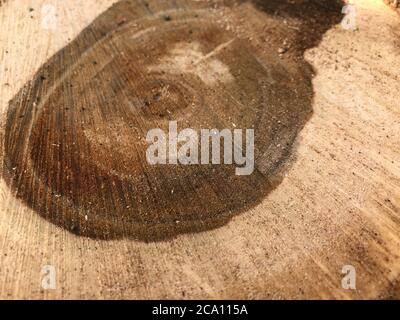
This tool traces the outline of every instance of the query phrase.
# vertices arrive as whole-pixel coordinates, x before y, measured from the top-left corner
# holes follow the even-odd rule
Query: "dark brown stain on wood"
[[[250,11],[254,16],[254,25],[241,23],[240,6],[246,5],[243,1],[212,4],[187,1],[144,2],[138,1],[120,1],[99,17],[72,42],[48,61],[10,103],[4,137],[4,154],[3,177],[16,195],[47,220],[76,234],[101,239],[115,239],[126,237],[147,241],[166,240],[179,234],[209,230],[226,224],[233,216],[258,204],[279,181],[278,172],[293,151],[294,139],[312,113],[312,69],[303,59],[303,50],[317,44],[326,30],[341,20],[340,3],[333,1],[256,1]],[[190,127],[198,131],[202,128],[216,129],[253,128],[255,132],[255,171],[249,176],[235,176],[235,165],[149,165],[146,160],[146,133],[153,128],[167,129],[170,120],[177,120],[179,130]],[[251,38],[240,32],[253,27]],[[311,5],[299,8],[297,3]]]
[[[396,8],[400,8],[400,1],[398,0],[385,0],[383,1],[392,7],[396,9]]]

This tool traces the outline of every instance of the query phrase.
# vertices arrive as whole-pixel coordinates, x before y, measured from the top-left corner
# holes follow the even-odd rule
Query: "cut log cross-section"
[[[315,19],[302,19],[269,15],[270,11],[287,6],[286,2],[253,5],[252,16],[247,22],[228,5],[208,6],[204,3],[164,1],[159,9],[136,1],[120,1],[99,17],[72,42],[48,61],[10,103],[5,134],[4,177],[17,195],[44,218],[77,234],[102,239],[129,237],[147,241],[167,239],[182,233],[202,231],[222,226],[233,216],[259,203],[279,181],[284,165],[292,154],[294,140],[311,114],[313,92],[311,82],[312,70],[303,58],[303,50],[316,44],[326,30],[340,19],[340,6],[336,3],[331,11],[324,1],[310,6],[307,11]],[[253,129],[255,134],[255,170],[249,175],[235,175],[236,164],[211,165],[201,164],[150,165],[146,160],[147,134],[151,129],[159,128],[167,132],[170,121],[176,121],[179,130],[191,128],[197,131],[204,129]],[[251,37],[255,34],[269,34],[268,38]],[[275,32],[265,33],[266,23]]]

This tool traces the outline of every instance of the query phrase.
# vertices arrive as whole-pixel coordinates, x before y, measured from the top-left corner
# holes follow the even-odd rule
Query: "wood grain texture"
[[[247,29],[252,34],[262,33],[266,23],[273,31],[273,38],[261,43],[240,36],[238,18],[230,13],[230,7],[225,5],[213,6],[207,4],[163,2],[164,10],[160,12],[158,6],[131,0],[119,1],[93,22],[70,44],[50,59],[10,102],[4,139],[4,178],[15,194],[46,219],[79,235],[103,239],[130,237],[147,241],[164,240],[182,233],[204,231],[226,224],[232,216],[257,205],[280,179],[277,174],[290,156],[295,138],[311,114],[312,106],[311,66],[303,60],[304,49],[316,44],[326,30],[340,21],[342,4],[338,2],[308,2],[308,6],[271,2],[266,6],[257,3],[250,15],[253,25]],[[207,164],[198,163],[187,165],[181,163],[150,165],[145,157],[150,144],[146,138],[148,131],[159,129],[172,135],[171,121],[175,121],[178,131],[189,128],[199,135],[202,129],[234,132],[240,130],[242,137],[231,145],[247,154],[251,145],[245,146],[247,129],[254,130],[254,163],[247,175],[238,175],[237,164]],[[206,142],[200,140],[194,154],[201,155],[205,144],[211,145],[210,137]],[[226,155],[226,137],[219,144],[221,163]],[[272,15],[277,9],[289,15],[284,24],[282,14]],[[314,33],[305,40],[300,37],[309,33],[311,27]],[[175,157],[168,147],[169,159]]]
[[[296,153],[279,186],[254,207],[232,219],[227,225],[211,231],[182,235],[168,241],[144,243],[133,240],[102,241],[76,236],[42,219],[23,201],[15,197],[15,193],[4,180],[1,185],[0,220],[0,296],[6,298],[300,298],[361,298],[398,297],[399,255],[399,148],[400,120],[398,100],[399,84],[399,17],[379,1],[357,1],[359,31],[351,32],[336,26],[327,32],[319,46],[305,53],[306,60],[314,67],[313,92],[313,116],[301,132],[297,142]],[[1,40],[0,65],[1,75],[0,96],[4,136],[9,102],[35,74],[38,69],[111,5],[111,1],[85,2],[84,8],[79,1],[54,2],[59,17],[56,31],[42,31],[40,24],[40,11],[43,1],[33,1],[24,6],[10,0],[0,8]],[[278,52],[265,50],[269,44],[284,38],[275,36],[267,27],[275,18],[289,25],[281,30],[283,34],[293,27],[290,13],[286,17],[283,7],[279,18],[271,16],[268,7],[260,7],[259,3],[241,2],[236,6],[228,6],[218,3],[213,12],[224,23],[227,16],[236,21],[234,33],[246,40],[262,56],[270,51],[272,62],[282,60]],[[47,263],[57,268],[57,290],[43,291],[40,286],[40,270]],[[346,264],[355,265],[357,272],[357,291],[350,291],[341,289],[341,267]],[[176,6],[214,7],[207,1],[175,2]],[[148,2],[154,12],[165,13],[168,2]],[[282,59],[290,66],[290,53]]]
[[[180,232],[203,230],[224,224],[232,213],[254,202],[268,189],[267,176],[271,175],[291,146],[293,139],[311,108],[311,88],[306,78],[287,74],[281,62],[267,64],[267,59],[252,55],[252,49],[242,40],[219,25],[212,8],[178,7],[172,2],[164,4],[172,8],[160,14],[142,3],[135,1],[120,1],[97,19],[67,47],[50,60],[10,103],[5,134],[4,177],[16,194],[49,220],[78,234],[106,239],[127,236],[148,240],[165,238]],[[167,132],[171,121],[176,121],[178,128],[232,130],[236,127],[256,129],[256,144],[257,170],[249,176],[235,176],[235,165],[150,165],[146,160],[147,132],[158,128]],[[288,97],[288,101],[279,101],[276,97]],[[295,95],[291,86],[296,86]],[[271,50],[277,50],[276,44]]]

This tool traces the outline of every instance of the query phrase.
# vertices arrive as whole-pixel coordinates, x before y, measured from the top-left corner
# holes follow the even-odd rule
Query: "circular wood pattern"
[[[270,9],[254,4],[254,21],[267,19],[273,31],[270,39],[261,38],[261,25],[239,24],[229,6],[209,7],[202,4],[156,12],[134,1],[120,1],[97,19],[70,44],[49,60],[10,103],[5,136],[5,175],[9,184],[19,197],[46,219],[77,234],[102,239],[130,237],[146,241],[167,239],[182,233],[203,231],[222,226],[235,215],[259,203],[279,180],[280,171],[293,150],[293,142],[310,115],[312,97],[311,70],[302,58],[303,48],[294,44],[299,35],[295,30],[288,31],[280,20],[268,15]],[[146,134],[150,129],[160,128],[167,132],[170,121],[177,121],[178,129],[255,129],[255,170],[250,176],[235,175],[236,165],[150,165],[146,160]]]

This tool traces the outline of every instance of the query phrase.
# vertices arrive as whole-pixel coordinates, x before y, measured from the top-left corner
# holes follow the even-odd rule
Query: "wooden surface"
[[[310,31],[303,22],[289,17],[284,25],[281,15],[267,19],[261,10],[276,11],[278,7],[247,10],[252,25],[240,23],[241,13],[226,6],[213,7],[193,2],[142,3],[137,1],[119,1],[81,32],[78,37],[49,60],[10,102],[4,134],[4,179],[16,195],[46,219],[79,235],[102,239],[130,238],[149,241],[170,239],[179,234],[209,230],[226,224],[231,217],[258,204],[277,183],[278,174],[291,154],[296,136],[312,113],[311,67],[303,60],[304,47],[313,45],[329,27],[341,20],[340,6],[329,7],[327,15],[317,6],[307,8],[322,22],[314,25],[311,41],[298,41]],[[149,145],[148,133],[162,130],[166,135],[163,140],[171,141],[173,134],[188,128],[197,138],[197,146],[189,165],[181,164],[177,150],[164,144],[166,164],[149,164],[147,157]],[[218,130],[242,135],[239,142],[235,136],[235,151],[228,150],[236,156],[227,163],[214,164],[204,158],[204,150],[211,149],[210,137],[197,137],[202,130]],[[249,155],[245,168],[238,168],[237,155],[249,135],[247,128],[254,131],[254,152],[249,144],[239,153]],[[271,38],[249,40],[243,33],[262,34],[266,25],[276,30]],[[287,49],[284,55],[276,55],[284,41]],[[215,154],[210,151],[206,152],[208,159],[215,159]],[[180,146],[188,140],[179,138],[176,144]],[[223,152],[227,137],[219,146]]]
[[[379,0],[356,1],[358,30],[353,32],[333,25],[304,54],[306,61],[314,67],[312,116],[299,134],[288,166],[284,168],[281,183],[270,193],[262,197],[249,209],[235,216],[226,224],[218,228],[199,233],[182,234],[168,240],[147,243],[126,237],[116,240],[97,240],[76,235],[51,223],[36,213],[37,209],[16,193],[5,176],[1,183],[0,220],[0,297],[5,298],[383,298],[399,296],[400,167],[400,117],[398,100],[400,60],[400,18]],[[53,55],[70,43],[102,13],[111,6],[112,1],[53,1],[57,16],[55,28],[43,28],[42,6],[48,2],[11,0],[0,6],[0,95],[3,159],[7,143],[7,123],[9,103]],[[277,53],[267,62],[281,61],[287,65],[301,64],[290,51],[280,56],[277,42],[286,31],[290,39],[293,15],[283,19],[281,14],[271,15],[269,8],[244,2],[236,6],[213,5],[206,1],[169,1],[177,8],[192,6],[207,8],[215,21],[234,22],[238,29],[228,32],[256,47],[261,63],[267,54]],[[57,272],[57,290],[41,289],[41,270],[44,265],[54,265]],[[357,273],[357,290],[344,290],[341,285],[343,265],[353,265]],[[173,16],[168,6],[148,1],[155,14]],[[259,24],[269,25],[274,19],[290,26],[275,25],[274,33],[257,29]],[[280,36],[275,39],[268,39],[277,32]]]

